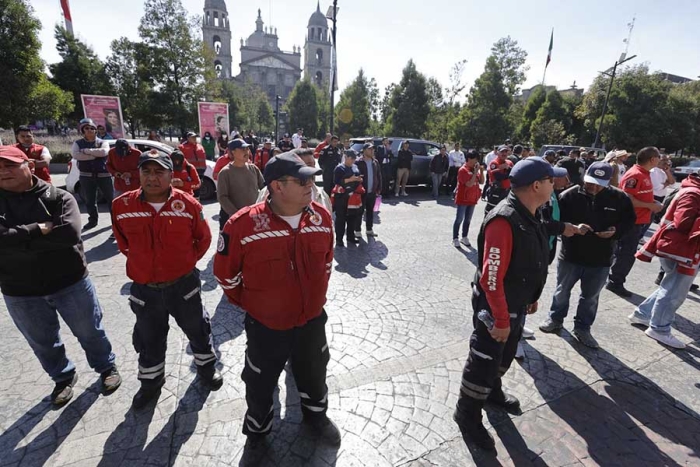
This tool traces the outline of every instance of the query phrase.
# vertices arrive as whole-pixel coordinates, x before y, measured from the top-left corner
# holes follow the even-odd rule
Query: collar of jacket
[[[534,215],[525,207],[514,193],[511,190],[507,198],[507,202],[526,220],[533,224],[539,224],[541,221],[541,214],[539,209],[536,210]]]

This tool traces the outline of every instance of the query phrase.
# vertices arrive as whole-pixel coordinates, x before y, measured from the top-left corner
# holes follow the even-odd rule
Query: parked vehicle
[[[213,177],[213,170],[216,163],[208,160],[206,170],[202,179],[202,185],[200,189],[200,199],[206,200],[216,197],[216,182]],[[143,152],[147,152],[154,149],[169,156],[175,150],[171,146],[156,141],[135,139],[127,139],[130,145]],[[68,174],[66,178],[66,188],[69,192],[82,197],[80,188],[78,164],[71,160],[68,164]],[[114,146],[117,140],[108,140],[110,147]],[[98,201],[103,199],[102,194],[98,194]]]
[[[567,156],[571,150],[582,148],[581,146],[559,145],[544,145],[538,150],[540,151],[536,154],[540,157],[542,157],[546,151],[551,150],[557,152],[561,150],[565,151]],[[592,150],[596,151],[596,159],[601,160],[605,157],[606,151],[600,148],[585,147],[586,151]]]
[[[684,165],[673,168],[673,173],[675,177],[678,181],[685,179],[688,175],[693,174],[700,174],[700,160],[693,160]]]
[[[431,181],[429,166],[432,158],[439,153],[440,144],[435,142],[419,139],[396,137],[387,137],[392,141],[391,148],[395,157],[392,166],[394,174],[396,171],[397,160],[396,158],[402,141],[409,141],[409,148],[414,154],[408,182],[409,185],[418,185],[422,184],[429,185]],[[352,138],[350,148],[361,154],[364,143],[371,140],[376,148],[382,144],[382,137],[369,137]]]

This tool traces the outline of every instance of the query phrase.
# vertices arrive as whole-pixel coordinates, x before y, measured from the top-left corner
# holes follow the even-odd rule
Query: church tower
[[[216,70],[217,78],[230,79],[232,75],[231,33],[226,4],[224,0],[205,0],[202,30],[203,34],[203,42],[213,50],[215,54],[215,60],[213,64]]]
[[[317,9],[310,17],[307,28],[307,35],[304,50],[304,77],[309,79],[318,86],[323,88],[328,89],[330,80],[331,70],[331,48],[332,48],[327,19],[320,9],[320,3],[317,3]]]

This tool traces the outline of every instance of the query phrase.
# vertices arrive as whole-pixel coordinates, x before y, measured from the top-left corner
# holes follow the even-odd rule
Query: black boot
[[[474,445],[484,450],[495,450],[495,441],[488,431],[484,426],[482,422],[482,413],[483,403],[472,399],[467,399],[462,396],[454,413],[453,418],[459,427],[465,441]]]
[[[515,415],[520,415],[521,413],[519,400],[515,397],[507,393],[500,387],[498,388],[494,388],[487,398],[487,402],[504,408],[506,412]]]
[[[203,385],[207,388],[212,391],[216,391],[222,387],[223,383],[223,378],[220,373],[216,369],[213,363],[204,367],[198,367],[197,370],[198,375],[201,380]]]
[[[163,377],[155,381],[151,381],[141,380],[141,387],[133,399],[132,406],[135,409],[140,409],[144,407],[153,400],[158,398],[161,392],[161,389],[165,382],[165,378]]]

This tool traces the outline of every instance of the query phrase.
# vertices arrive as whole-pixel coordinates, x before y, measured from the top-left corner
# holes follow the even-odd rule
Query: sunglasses
[[[91,131],[95,131],[98,130],[94,127],[84,127],[84,130]]]
[[[543,178],[538,181],[544,182],[545,181],[550,181],[548,182],[553,183],[554,179],[554,177],[550,176]]]
[[[301,186],[303,186],[302,187],[307,185],[311,179],[309,178],[303,177],[299,178],[293,177],[288,177],[290,178],[285,178],[277,180],[280,182],[295,182]]]

